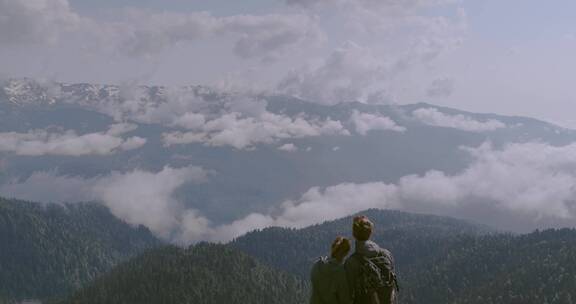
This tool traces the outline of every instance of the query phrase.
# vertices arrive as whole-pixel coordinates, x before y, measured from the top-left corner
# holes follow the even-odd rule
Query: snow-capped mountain
[[[178,87],[44,83],[26,79],[5,81],[0,95],[0,195],[41,201],[66,201],[93,200],[104,201],[115,214],[131,223],[147,225],[152,231],[165,238],[204,239],[227,239],[246,229],[273,224],[294,226],[316,222],[316,216],[299,223],[291,222],[290,211],[314,215],[319,210],[329,210],[327,218],[334,218],[367,208],[378,207],[433,212],[477,219],[476,206],[461,202],[488,201],[488,224],[519,230],[533,228],[533,223],[521,220],[500,221],[512,211],[521,210],[530,217],[554,218],[571,214],[563,199],[547,194],[526,206],[514,201],[524,192],[533,190],[535,181],[526,178],[510,185],[497,179],[509,180],[532,174],[539,180],[550,179],[550,185],[556,185],[557,167],[571,167],[572,144],[576,139],[574,131],[530,118],[472,113],[422,103],[405,105],[346,103],[329,106],[282,95],[226,93],[200,86]],[[510,166],[515,170],[508,176],[498,175],[500,166]],[[549,199],[561,201],[555,209],[544,209]],[[131,213],[138,205],[156,215]],[[567,198],[573,190],[567,187],[544,193],[566,193]],[[497,183],[484,185],[475,179]],[[194,232],[181,228],[189,224]],[[427,196],[420,193],[421,189],[428,189]],[[571,171],[564,171],[572,179]]]

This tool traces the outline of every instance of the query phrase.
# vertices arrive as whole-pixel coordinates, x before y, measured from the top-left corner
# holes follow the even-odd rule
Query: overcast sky
[[[279,91],[326,104],[348,101],[412,103],[422,101],[474,111],[533,116],[576,128],[573,113],[576,108],[576,92],[573,88],[576,77],[576,2],[569,0],[544,1],[534,0],[208,0],[0,0],[0,77],[30,77],[69,82],[130,83],[177,85],[190,84],[206,84],[227,89]]]

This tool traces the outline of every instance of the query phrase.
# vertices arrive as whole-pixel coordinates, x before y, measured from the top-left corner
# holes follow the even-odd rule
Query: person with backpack
[[[396,303],[396,295],[399,290],[395,272],[394,259],[390,251],[386,249],[380,248],[378,244],[370,240],[374,226],[372,222],[365,216],[358,216],[353,219],[353,227],[352,231],[355,239],[355,252],[345,261],[345,268],[347,275],[347,280],[350,287],[352,299],[354,304],[389,304]]]
[[[330,257],[321,257],[314,265],[311,272],[312,292],[310,304],[352,304],[351,295],[348,286],[346,272],[344,268],[344,261],[351,248],[350,241],[346,238],[339,236],[333,242],[331,246],[331,253]]]

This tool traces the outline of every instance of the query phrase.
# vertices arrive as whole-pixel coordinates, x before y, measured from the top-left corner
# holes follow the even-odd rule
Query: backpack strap
[[[393,288],[398,292],[400,292],[400,286],[399,286],[393,258],[386,252],[378,252],[376,256],[373,257],[384,257],[388,259],[390,261],[391,265],[389,272],[391,276],[389,283],[393,285],[394,286]],[[356,258],[359,263],[365,263],[370,262],[368,257],[362,255],[357,252],[355,252],[352,256]],[[362,267],[359,268],[362,269]]]

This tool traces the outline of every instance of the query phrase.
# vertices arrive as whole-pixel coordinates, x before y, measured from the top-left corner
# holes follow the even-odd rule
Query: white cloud
[[[285,51],[294,46],[305,46],[318,43],[323,39],[323,34],[317,24],[317,20],[306,15],[285,15],[273,14],[264,16],[251,16],[243,15],[227,17],[219,21],[222,23],[220,30],[221,32],[234,34],[239,36],[235,44],[234,50],[238,56],[247,58],[260,57],[267,57],[273,59],[278,55],[277,52]]]
[[[393,72],[394,64],[385,62],[375,56],[370,48],[364,47],[348,41],[344,46],[334,50],[320,66],[307,66],[292,71],[280,82],[278,89],[283,92],[292,95],[314,102],[326,104],[335,104],[346,102],[359,101],[365,97],[366,91],[379,82],[388,79]]]
[[[282,226],[295,227],[302,227],[313,224],[342,217],[353,213],[375,207],[382,208],[393,208],[398,206],[398,202],[389,198],[393,198],[397,190],[395,186],[377,182],[361,184],[346,183],[324,188],[314,187],[305,192],[298,200],[291,200],[283,202],[281,215],[275,218],[275,224]]]
[[[362,135],[366,135],[370,130],[389,130],[393,131],[402,132],[406,131],[406,128],[398,125],[391,119],[387,117],[366,113],[362,113],[354,109],[350,119],[355,126],[356,132]]]
[[[121,135],[134,129],[135,125],[123,124],[110,125],[110,130],[104,132],[90,133],[79,135],[74,131],[70,130],[62,132],[51,132],[44,130],[31,130],[26,133],[10,132],[4,132],[0,133],[0,151],[14,153],[18,155],[36,156],[47,155],[81,156],[84,155],[106,155],[128,150],[136,149],[142,146],[146,143],[146,139],[139,137],[130,137],[125,139]]]
[[[217,37],[230,38],[233,42],[233,50],[236,55],[243,58],[275,59],[280,55],[299,46],[314,44],[323,39],[323,34],[315,19],[303,14],[293,15],[270,14],[266,15],[256,15],[214,16],[207,12],[167,12],[157,13],[133,8],[125,10],[118,20],[104,21],[82,16],[72,10],[67,0],[0,0],[0,9],[2,16],[0,23],[0,46],[6,46],[33,43],[58,43],[64,40],[63,36],[76,39],[76,45],[84,45],[87,49],[94,50],[118,52],[128,55],[151,55],[181,43],[198,41],[209,38]]]
[[[0,47],[21,44],[50,43],[55,43],[63,33],[74,30],[82,21],[81,17],[71,11],[68,1],[64,0],[28,0],[24,1],[14,0],[0,0]]]
[[[137,149],[143,146],[147,141],[145,138],[135,136],[125,139],[124,141],[119,147],[120,150],[125,151]]]
[[[293,152],[298,151],[298,147],[291,143],[288,143],[278,147],[277,149],[283,151],[289,152]]]
[[[233,41],[233,50],[236,55],[243,58],[275,59],[284,52],[292,49],[297,46],[303,46],[320,42],[324,37],[315,19],[304,15],[285,15],[279,14],[257,15],[238,15],[218,17],[206,12],[177,13],[173,12],[155,13],[133,9],[119,24],[105,24],[109,31],[108,39],[113,38],[122,52],[135,55],[142,55],[153,54],[182,42],[191,42],[214,37],[227,37]]]
[[[253,229],[271,226],[302,227],[342,217],[371,208],[394,209],[431,212],[438,210],[453,210],[452,215],[457,215],[468,207],[475,207],[477,211],[492,208],[488,216],[492,217],[504,213],[517,217],[530,227],[536,228],[543,219],[576,221],[576,144],[559,147],[538,143],[510,144],[502,149],[495,149],[488,144],[475,148],[465,148],[474,158],[474,162],[462,172],[452,175],[437,171],[403,177],[395,184],[376,182],[358,184],[346,183],[324,188],[312,187],[297,199],[284,201],[273,214],[254,213],[225,225],[216,225],[195,209],[188,209],[173,195],[178,188],[190,182],[197,183],[206,180],[208,173],[201,168],[191,167],[177,169],[166,167],[157,173],[139,170],[125,173],[114,172],[110,175],[88,179],[60,176],[53,173],[36,173],[24,181],[16,181],[0,186],[1,195],[33,200],[54,201],[102,200],[114,214],[132,224],[144,224],[158,235],[166,239],[185,244],[202,240],[227,241]],[[487,221],[486,214],[471,213],[466,216],[482,223]]]
[[[283,139],[299,138],[306,137],[324,135],[349,135],[349,132],[344,128],[340,122],[329,119],[323,121],[315,120],[307,120],[301,117],[291,118],[287,116],[274,114],[269,112],[265,112],[256,117],[243,117],[240,113],[232,112],[206,122],[201,128],[201,130],[190,132],[171,132],[163,134],[163,140],[166,145],[197,143],[202,143],[209,146],[231,146],[237,149],[249,149],[254,147],[254,145],[262,143],[268,144]]]
[[[488,143],[476,148],[466,148],[476,160],[467,169],[457,175],[450,175],[437,171],[431,171],[421,176],[413,175],[403,177],[396,185],[377,182],[360,184],[346,183],[324,188],[313,187],[296,200],[288,200],[281,205],[281,210],[276,217],[260,214],[254,214],[231,225],[241,225],[243,231],[249,231],[250,221],[254,220],[252,227],[273,226],[301,227],[339,218],[371,208],[392,209],[405,209],[413,211],[436,210],[443,208],[458,210],[474,204],[480,204],[479,208],[487,209],[492,203],[498,212],[508,212],[521,218],[524,223],[533,229],[538,227],[537,222],[544,218],[553,219],[568,219],[576,222],[576,144],[560,147],[555,147],[539,143],[511,144],[501,150],[495,150]],[[468,215],[480,223],[487,222],[483,215]],[[230,228],[227,240],[238,235]]]
[[[311,63],[292,71],[279,82],[278,90],[315,102],[330,104],[353,101],[368,102],[388,102],[415,95],[426,94],[426,92],[413,92],[419,87],[418,83],[411,83],[414,79],[412,72],[432,71],[436,59],[442,54],[454,49],[461,44],[463,34],[466,29],[466,13],[455,5],[458,1],[442,1],[424,0],[420,1],[370,0],[337,0],[333,1],[315,0],[310,1],[286,0],[287,4],[313,11],[322,16],[331,16],[338,21],[337,29],[339,37],[354,37],[354,42],[347,42],[341,47],[334,50],[320,63]],[[430,9],[442,9],[441,14],[431,14]],[[380,95],[384,100],[374,98],[380,91],[385,93]]]
[[[434,126],[453,128],[473,132],[481,132],[492,131],[506,127],[506,124],[500,121],[494,119],[490,119],[483,121],[479,121],[465,115],[460,114],[452,115],[443,113],[434,108],[421,108],[412,112],[412,115],[423,123]]]
[[[125,85],[123,86],[112,86],[105,88],[96,86],[92,89],[96,92],[107,91],[110,95],[109,99],[95,98],[100,104],[89,103],[88,105],[103,113],[111,116],[120,121],[125,120],[131,120],[142,123],[161,124],[167,126],[179,126],[185,128],[195,128],[202,124],[205,119],[203,112],[210,104],[206,102],[200,92],[194,87],[161,87],[154,96],[147,87],[134,85]],[[89,95],[89,92],[84,93],[80,91],[80,95]]]
[[[127,173],[121,173],[115,172],[97,181],[92,189],[94,195],[108,207],[114,215],[133,225],[144,225],[157,235],[165,239],[173,238],[177,240],[181,238],[181,227],[184,220],[183,213],[185,209],[181,202],[174,198],[174,192],[180,187],[189,182],[204,182],[207,177],[207,172],[201,168],[195,167],[176,168],[165,167],[160,171],[155,173],[141,170],[137,170]]]
[[[187,112],[181,116],[176,118],[173,124],[177,126],[180,126],[187,129],[201,129],[204,125],[206,121],[205,122],[205,117],[204,115],[199,113]]]
[[[281,92],[314,102],[331,105],[346,102],[357,101],[371,103],[395,103],[399,95],[405,94],[406,87],[418,87],[411,83],[410,72],[432,66],[434,60],[442,53],[455,47],[458,34],[450,32],[450,22],[435,21],[428,25],[421,25],[427,29],[418,34],[410,35],[411,39],[402,38],[405,34],[403,30],[398,30],[389,37],[378,39],[370,38],[377,42],[360,44],[350,41],[335,49],[323,60],[296,68],[287,73],[278,84],[277,89]]]
[[[147,227],[156,235],[167,240],[183,242],[184,233],[189,237],[192,232],[183,232],[183,227],[192,228],[192,216],[196,210],[186,209],[182,202],[176,199],[174,194],[179,188],[188,183],[200,183],[207,180],[209,172],[199,167],[190,166],[181,168],[165,167],[157,172],[138,170],[127,172],[113,172],[108,175],[89,178],[84,178],[73,176],[62,176],[55,172],[36,172],[24,181],[15,180],[0,186],[0,193],[5,196],[41,202],[63,202],[100,201],[109,208],[114,215],[132,225],[143,225]],[[197,227],[208,220],[201,217],[195,218]]]
[[[367,9],[378,9],[394,7],[403,7],[407,9],[417,7],[428,7],[457,2],[457,0],[413,0],[409,1],[387,0],[284,0],[289,5],[294,5],[308,8],[320,5],[336,5],[343,6],[350,5]]]

